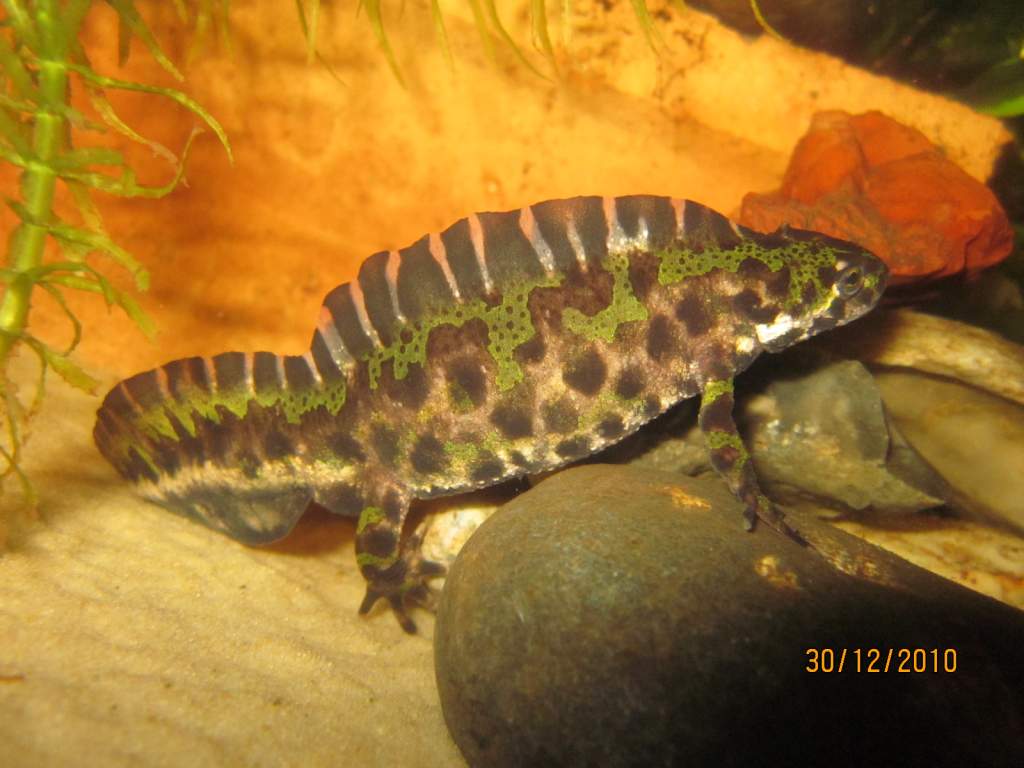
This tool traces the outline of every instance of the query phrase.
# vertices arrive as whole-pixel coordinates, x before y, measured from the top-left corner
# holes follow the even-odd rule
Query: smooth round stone
[[[440,601],[435,632],[436,673],[445,719],[456,742],[472,766],[830,765],[1015,765],[1024,753],[1024,613],[957,586],[814,519],[793,518],[816,548],[805,548],[761,526],[753,535],[742,531],[740,507],[717,478],[692,478],[622,466],[592,465],[561,472],[504,506],[473,535],[453,566]],[[898,672],[906,648],[909,669],[924,663],[928,672]],[[816,651],[819,665],[828,671],[809,671]]]

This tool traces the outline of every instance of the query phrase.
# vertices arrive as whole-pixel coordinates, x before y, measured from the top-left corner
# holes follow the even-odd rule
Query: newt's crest
[[[94,437],[101,451],[147,498],[252,544],[285,536],[312,499],[340,514],[359,516],[356,558],[369,585],[363,611],[381,597],[388,599],[406,630],[412,628],[404,603],[425,596],[424,580],[440,570],[399,536],[411,500],[463,491],[572,462],[619,440],[682,399],[703,393],[701,420],[715,466],[747,506],[750,524],[756,517],[792,534],[760,491],[732,419],[732,379],[764,351],[777,351],[817,332],[848,322],[874,307],[885,285],[888,270],[880,260],[856,245],[810,232],[784,229],[767,236],[755,233],[694,202],[649,196],[584,197],[543,202],[512,212],[475,214],[404,249],[375,253],[362,264],[357,278],[327,295],[308,353],[298,356],[235,352],[174,362],[123,381],[111,390],[98,414]]]

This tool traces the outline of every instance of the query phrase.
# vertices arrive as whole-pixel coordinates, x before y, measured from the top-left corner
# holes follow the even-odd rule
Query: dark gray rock
[[[966,515],[1000,523],[1020,533],[1024,531],[1024,407],[987,392],[960,382],[910,371],[877,373],[877,380],[894,420],[919,453],[945,478],[955,491],[954,507]]]
[[[561,472],[504,506],[473,535],[453,566],[440,601],[435,634],[436,676],[446,722],[465,757],[473,766],[851,765],[1010,766],[1024,754],[1024,614],[939,578],[811,518],[793,518],[816,548],[804,548],[762,527],[752,535],[742,532],[740,507],[717,478],[688,478],[629,467],[593,465]],[[881,649],[880,668],[885,666],[888,649],[904,649],[938,650],[940,668],[954,649],[956,672],[866,672],[868,649]],[[845,648],[844,672],[809,672],[808,649],[833,649],[835,665]]]
[[[878,386],[866,368],[858,362],[847,360],[822,364],[815,355],[786,354],[761,363],[738,381],[736,418],[765,490],[778,501],[795,504],[806,498],[822,502],[841,512],[866,510],[898,514],[933,508],[945,504],[951,492],[946,481],[912,449],[888,418]],[[696,474],[711,470],[702,432],[696,427],[696,405],[688,404],[623,444],[601,454],[600,460],[686,474]]]

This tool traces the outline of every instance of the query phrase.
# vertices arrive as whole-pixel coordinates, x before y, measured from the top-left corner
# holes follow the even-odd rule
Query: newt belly
[[[789,530],[760,490],[732,417],[732,379],[765,350],[774,351],[862,315],[876,304],[888,276],[884,263],[858,246],[815,233],[785,229],[762,236],[697,203],[655,196],[556,199],[509,212],[474,214],[401,250],[375,253],[362,264],[357,279],[334,289],[325,299],[309,352],[301,356],[235,352],[178,360],[114,386],[99,411],[93,437],[102,453],[145,497],[249,544],[268,543],[287,534],[312,500],[339,514],[358,516],[356,558],[368,585],[362,611],[384,596],[407,631],[414,629],[405,602],[425,598],[424,580],[441,571],[400,538],[410,500],[457,493],[567,464],[616,442],[682,399],[703,394],[700,417],[714,465],[746,506],[749,525],[758,517],[779,530]]]

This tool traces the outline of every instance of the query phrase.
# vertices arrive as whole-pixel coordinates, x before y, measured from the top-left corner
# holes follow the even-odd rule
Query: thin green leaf
[[[474,18],[474,23],[476,27],[486,54],[489,59],[493,62],[497,59],[492,38],[487,26],[485,18],[479,4],[480,0],[469,0],[469,4]]]
[[[534,46],[543,53],[556,75],[558,70],[553,48],[550,40],[546,10],[546,0],[531,0],[530,16],[533,40]]]
[[[204,121],[217,136],[228,155],[229,161],[233,162],[233,157],[226,134],[218,121],[196,102],[185,94],[177,90],[120,80],[100,75],[87,67],[76,64],[69,64],[68,68],[74,71],[90,82],[102,87],[161,95],[183,106]]]
[[[74,128],[82,130],[90,130],[104,133],[105,129],[103,125],[88,119],[81,113],[67,105],[58,105],[57,110]]]
[[[127,251],[119,246],[103,233],[81,229],[65,224],[56,224],[48,227],[49,232],[55,237],[68,242],[79,243],[106,254],[132,274],[139,290],[146,290],[148,286],[148,273]]]
[[[995,65],[987,70],[966,88],[959,91],[958,96],[974,106],[978,111],[998,117],[1005,118],[1016,117],[1024,114],[1024,60],[1012,58]]]
[[[447,62],[449,70],[454,70],[454,63],[442,14],[438,0],[431,0],[431,10],[437,36],[441,45],[443,54]]]
[[[651,49],[656,52],[658,44],[664,47],[665,44],[646,4],[646,0],[631,0],[634,13]]]
[[[70,0],[60,9],[57,19],[59,23],[58,29],[61,35],[60,43],[62,56],[76,46],[81,25],[92,4],[92,0]]]
[[[93,231],[105,234],[101,216],[93,201],[86,187],[71,180],[64,180],[72,196],[80,215],[88,228]]]
[[[483,0],[484,4],[494,28],[524,66],[543,79],[550,79],[533,65],[517,45],[500,20],[494,0]]]
[[[17,100],[0,93],[0,106],[19,112],[34,113],[36,106],[30,102]]]
[[[57,303],[71,323],[73,331],[73,337],[68,347],[63,354],[68,355],[77,347],[81,340],[82,332],[82,327],[80,322],[70,309],[67,304],[60,290],[54,285],[47,282],[40,283],[41,288],[51,295]]]
[[[25,67],[21,57],[16,53],[5,36],[0,36],[0,67],[7,76],[9,82],[16,96],[29,100],[38,104],[40,96],[32,77]]]
[[[296,0],[296,7],[299,19],[301,29],[307,45],[307,64],[312,64],[316,55],[316,40],[318,32],[320,4],[318,0],[312,0],[312,12],[308,20],[303,0]]]
[[[7,10],[8,19],[15,32],[17,39],[23,43],[34,52],[39,52],[39,39],[33,19],[19,0],[2,0],[4,6]]]
[[[116,292],[115,302],[138,327],[148,339],[152,340],[156,335],[156,326],[152,320],[137,303],[133,297],[123,292]]]
[[[785,38],[770,25],[762,13],[757,0],[750,0],[750,6],[757,22],[768,35],[782,42],[787,42]]]
[[[118,64],[123,67],[127,62],[129,58],[132,32],[123,16],[118,15],[117,36]]]
[[[121,152],[109,148],[99,147],[85,147],[65,151],[50,161],[50,166],[59,173],[63,171],[86,167],[91,165],[110,166],[125,166],[125,161]]]
[[[302,0],[296,0],[296,6],[299,17],[300,26],[307,43],[308,48],[307,57],[311,61],[313,57],[328,73],[332,78],[342,85],[347,85],[343,79],[338,75],[335,69],[316,49],[315,43],[316,33],[310,33],[305,14],[305,10],[302,4]]]
[[[177,165],[178,159],[167,147],[156,141],[148,139],[142,136],[121,120],[101,89],[93,84],[86,81],[86,91],[93,107],[107,125],[127,138],[148,147],[158,156],[168,161],[173,166]]]
[[[164,69],[179,81],[183,81],[184,77],[162,50],[146,24],[138,13],[132,0],[106,0],[118,14],[121,20],[146,46],[152,56],[160,65]]]
[[[32,155],[31,145],[26,127],[20,121],[13,119],[6,111],[0,110],[0,136],[7,140],[20,157],[28,157]]]
[[[22,168],[27,167],[28,161],[20,154],[1,144],[0,145],[0,159]]]
[[[0,454],[7,463],[7,467],[0,475],[3,479],[12,474],[18,479],[25,502],[31,507],[38,507],[39,500],[38,495],[28,478],[18,464],[19,444],[12,455],[0,446]]]
[[[364,6],[373,31],[383,51],[394,76],[404,88],[405,82],[400,71],[394,54],[384,28],[381,15],[380,0],[365,0]]]
[[[24,337],[25,343],[32,347],[48,366],[54,370],[65,382],[74,387],[93,395],[100,382],[92,377],[79,366],[67,357],[57,352],[41,341],[32,337]]]
[[[108,306],[119,306],[148,338],[152,339],[156,333],[155,324],[130,295],[116,289],[102,274],[95,270],[90,270],[91,275],[87,277],[70,274],[55,274],[46,278],[44,282],[93,293],[101,293]]]

